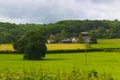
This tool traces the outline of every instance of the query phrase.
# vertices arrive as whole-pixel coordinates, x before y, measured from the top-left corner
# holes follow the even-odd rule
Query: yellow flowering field
[[[14,51],[13,46],[12,44],[0,44],[0,51]]]
[[[84,49],[85,45],[84,47],[84,44],[46,44],[48,50],[73,50],[80,49]],[[0,51],[14,51],[13,46],[12,44],[1,44],[0,47]]]
[[[90,47],[94,49],[95,48],[100,48],[98,49],[107,48],[120,48],[120,39],[98,39],[98,44],[93,44],[89,45],[92,46]],[[73,43],[69,44],[64,44],[60,43],[62,44],[46,44],[47,48],[47,50],[50,50],[48,51],[53,50],[72,50],[85,49],[85,44],[78,44],[80,43],[71,44]],[[12,44],[0,44],[0,51],[14,51]]]
[[[49,50],[70,50],[83,49],[85,48],[84,44],[47,44],[48,51]]]

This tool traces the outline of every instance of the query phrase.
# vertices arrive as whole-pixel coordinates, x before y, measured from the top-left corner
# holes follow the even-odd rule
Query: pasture
[[[96,70],[100,73],[106,73],[104,72],[112,74],[113,77],[118,79],[118,78],[120,79],[119,75],[120,73],[120,66],[119,68],[120,64],[120,53],[118,52],[88,52],[87,55],[88,57],[87,62],[88,60],[88,64],[86,67],[85,62],[85,54],[83,53],[76,53],[54,54],[47,54],[45,60],[35,61],[33,61],[23,60],[23,54],[0,54],[0,71],[2,71],[6,69],[8,69],[10,73],[11,72],[19,72],[24,69],[30,71],[34,70],[32,69],[34,68],[36,72],[40,70],[40,69],[44,69],[48,71],[54,72],[55,74],[58,69],[61,72],[65,71],[68,72],[75,68],[79,68],[80,71],[85,71],[86,69],[89,70],[95,69]]]
[[[17,72],[23,72],[27,70],[28,71],[34,72],[33,74],[40,71],[41,70],[46,70],[47,72],[51,72],[54,74],[58,73],[59,72],[66,72],[68,73],[74,69],[79,68],[80,71],[83,72],[87,70],[89,71],[90,70],[94,69],[100,73],[100,74],[105,73],[113,74],[112,75],[115,80],[120,80],[120,75],[119,77],[120,71],[120,52],[87,52],[87,67],[85,64],[85,52],[80,52],[78,53],[73,53],[51,54],[48,53],[45,58],[44,60],[40,60],[36,61],[32,60],[31,61],[25,60],[23,60],[23,54],[0,54],[0,76],[6,74],[6,69],[8,73]],[[98,44],[92,44],[91,47],[94,48],[100,48],[98,49],[107,48],[120,48],[120,39],[99,39],[98,42]],[[49,51],[52,50],[72,50],[85,49],[85,45],[84,44],[80,44],[76,43],[77,44],[46,44]],[[14,51],[12,44],[1,44],[0,47],[0,51]]]

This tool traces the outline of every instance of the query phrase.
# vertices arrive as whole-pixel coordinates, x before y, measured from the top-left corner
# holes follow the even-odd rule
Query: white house
[[[71,41],[73,42],[71,43],[74,43],[78,42],[78,38],[76,37],[72,37]]]

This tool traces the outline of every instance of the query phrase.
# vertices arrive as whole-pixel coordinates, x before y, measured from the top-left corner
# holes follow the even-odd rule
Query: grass
[[[120,48],[120,39],[99,39],[98,42],[98,44],[93,44],[91,45],[93,49],[94,48],[101,48],[99,49],[104,48]]]
[[[91,44],[91,46],[93,49],[96,48],[102,49],[105,48],[120,48],[120,39],[98,39],[98,44]],[[74,50],[81,49],[85,49],[85,45],[83,44],[75,43],[77,44],[47,44],[48,50]]]
[[[72,71],[72,69],[76,67],[80,69],[78,70],[85,71],[87,69],[89,70],[96,69],[98,72],[103,73],[105,72],[110,73],[112,74],[114,78],[119,79],[120,79],[119,74],[120,74],[119,69],[120,71],[120,60],[119,56],[120,58],[120,53],[118,52],[89,52],[88,55],[88,65],[86,69],[85,62],[85,57],[84,53],[78,53],[56,54],[47,54],[45,60],[37,61],[33,61],[23,60],[23,55],[21,54],[0,54],[0,70],[9,69],[10,72],[19,72],[24,69],[29,71],[30,69],[31,71],[33,67],[36,70],[34,71],[39,71],[40,69],[44,69],[51,72],[56,73],[57,69],[58,70],[61,72],[65,71],[68,72]]]
[[[34,72],[38,72],[42,70],[44,71],[44,70],[49,72],[53,74],[58,74],[59,70],[61,72],[59,73],[66,71],[64,72],[70,73],[73,69],[78,68],[79,68],[80,72],[86,71],[86,68],[89,72],[89,70],[93,70],[93,69],[97,70],[100,74],[104,73],[108,72],[106,73],[112,74],[115,80],[120,80],[120,75],[119,77],[120,71],[119,73],[120,67],[120,52],[88,52],[88,57],[87,62],[88,60],[88,64],[89,65],[85,66],[85,54],[81,52],[82,53],[73,53],[55,54],[47,54],[45,60],[36,61],[30,60],[32,61],[24,60],[23,59],[23,54],[0,54],[0,78],[1,76],[1,75],[5,75],[7,70],[7,72],[8,74],[13,72],[13,73],[18,74],[15,72],[20,72],[20,73],[25,71],[26,74],[30,74],[32,71]],[[120,39],[99,39],[98,42],[98,44],[91,44],[92,48],[101,48],[99,49],[106,48],[120,48]],[[74,50],[83,49],[85,48],[84,44],[46,44],[48,48],[48,50]],[[1,44],[0,47],[0,51],[14,51],[12,44]],[[34,73],[36,74],[38,73]],[[9,74],[11,75],[13,74]]]
[[[120,48],[120,39],[99,39],[98,42],[98,44],[93,44],[90,46],[94,49],[95,48],[101,49],[106,48]],[[48,51],[55,50],[74,50],[85,49],[85,45],[83,44],[75,43],[77,44],[46,44]],[[12,44],[1,44],[0,47],[0,51],[14,51]]]

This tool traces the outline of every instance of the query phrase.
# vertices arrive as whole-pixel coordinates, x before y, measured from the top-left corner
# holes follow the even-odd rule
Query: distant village
[[[90,43],[91,41],[90,37],[88,32],[81,32],[81,37],[74,36],[72,37],[62,39],[57,42],[60,43],[81,43],[81,41],[79,40],[82,40],[84,44],[85,43]],[[50,43],[48,44],[53,43],[54,43],[54,38],[49,38],[48,40],[47,38],[47,43]],[[80,38],[81,38],[82,39],[80,39]]]

